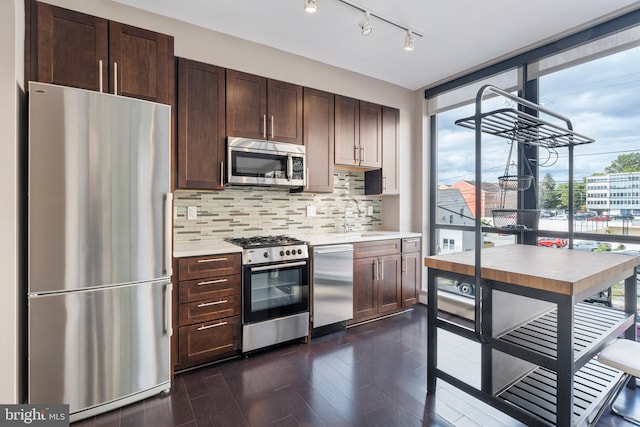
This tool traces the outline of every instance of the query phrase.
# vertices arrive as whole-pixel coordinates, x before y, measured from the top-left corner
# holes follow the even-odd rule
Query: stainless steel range
[[[243,248],[242,298],[243,302],[243,339],[242,352],[247,352],[307,336],[309,332],[309,275],[308,248],[306,242],[286,236],[257,236],[246,238],[230,238],[225,240]]]

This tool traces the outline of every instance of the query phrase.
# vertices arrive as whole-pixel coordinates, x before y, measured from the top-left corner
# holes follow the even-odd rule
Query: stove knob
[[[282,250],[279,252],[280,256],[284,256],[285,254],[286,253]]]
[[[286,254],[287,256],[291,254],[290,250],[286,250]]]
[[[269,257],[269,253],[265,251],[263,254],[264,259],[265,258],[268,258]]]
[[[297,252],[300,256],[302,254],[302,250],[300,249],[298,249]]]

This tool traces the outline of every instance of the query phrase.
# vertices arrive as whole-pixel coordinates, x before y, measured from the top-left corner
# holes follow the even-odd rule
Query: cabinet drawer
[[[180,327],[178,330],[178,335],[180,352],[179,357],[181,365],[188,365],[210,361],[223,357],[233,355],[239,351],[241,346],[241,326],[240,315],[211,322],[200,323],[195,325]]]
[[[179,305],[178,312],[179,325],[183,326],[199,322],[209,321],[231,316],[239,315],[241,308],[241,299],[240,295],[227,296],[229,297],[204,300]]]
[[[241,253],[235,253],[233,254],[227,254],[198,257],[183,258],[179,259],[179,270],[178,275],[180,281],[186,280],[197,279],[216,276],[225,276],[235,274],[240,274],[241,270]]]
[[[390,240],[386,240],[354,243],[354,258],[374,257],[386,255],[391,255],[400,253],[400,239],[392,239]]]
[[[401,244],[401,252],[403,253],[420,252],[421,248],[421,239],[419,238],[403,238]]]
[[[195,280],[179,282],[179,303],[186,303],[208,299],[220,298],[228,296],[241,294],[241,274],[218,277],[212,277]]]

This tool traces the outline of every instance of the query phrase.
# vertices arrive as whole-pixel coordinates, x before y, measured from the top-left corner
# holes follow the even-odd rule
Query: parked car
[[[568,242],[566,239],[554,238],[542,238],[538,240],[538,245],[547,247],[560,248],[566,246]]]
[[[568,218],[569,217],[565,214],[559,214],[555,216],[553,216],[549,219],[554,220],[567,220]]]
[[[610,251],[612,247],[610,243],[606,242],[594,241],[579,241],[575,242],[573,248],[578,250],[591,251],[596,251],[601,252]]]
[[[591,221],[605,222],[610,220],[610,216],[608,215],[601,215],[597,216],[590,218]]]
[[[612,216],[613,219],[616,220],[633,220],[635,216],[629,213],[620,213]]]

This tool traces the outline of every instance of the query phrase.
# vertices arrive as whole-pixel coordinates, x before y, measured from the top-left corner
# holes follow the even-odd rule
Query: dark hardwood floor
[[[311,340],[308,344],[294,343],[254,354],[247,359],[238,359],[176,375],[170,395],[163,397],[156,397],[95,417],[74,423],[73,427],[106,426],[144,426],[148,427],[183,426],[346,426],[521,426],[518,422],[440,380],[436,396],[426,396],[426,308],[418,305],[414,310],[394,317],[351,328],[347,331]],[[597,426],[629,426],[634,425],[606,411]],[[640,388],[625,393],[635,408],[640,406]]]

